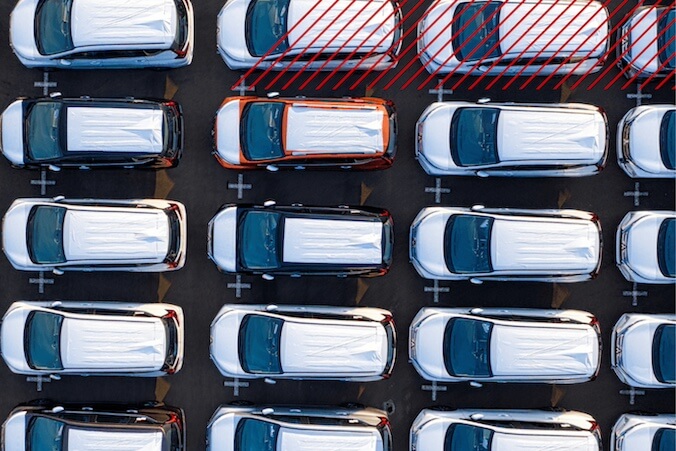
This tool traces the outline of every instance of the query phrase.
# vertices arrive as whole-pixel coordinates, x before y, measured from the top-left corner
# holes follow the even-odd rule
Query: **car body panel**
[[[676,416],[672,414],[637,414],[627,413],[620,416],[613,427],[610,442],[610,451],[621,451],[644,450],[652,449],[655,435],[660,429],[665,429],[676,431]]]
[[[675,10],[666,6],[650,5],[644,5],[635,10],[618,31],[617,41],[622,44],[617,46],[617,65],[623,70],[626,77],[642,79],[649,78],[662,78],[673,74],[674,70],[663,64],[658,55],[659,50],[658,39],[666,34],[662,33],[658,36],[658,19],[666,17],[668,9]],[[675,26],[672,21],[671,26]]]

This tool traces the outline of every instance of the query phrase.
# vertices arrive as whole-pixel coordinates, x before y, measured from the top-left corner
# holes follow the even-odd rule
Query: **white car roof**
[[[160,109],[138,108],[108,108],[86,107],[67,107],[67,149],[72,152],[85,151],[127,152],[144,153],[161,153],[163,148],[163,113]]]
[[[382,224],[378,221],[360,221],[345,219],[325,219],[297,218],[285,218],[284,225],[283,250],[283,261],[287,263],[364,264],[380,264],[382,260]]]
[[[287,118],[285,142],[285,148],[294,155],[309,155],[319,153],[328,153],[345,154],[349,153],[370,154],[382,152],[384,148],[383,123],[383,113],[374,106],[334,106],[324,108],[314,105],[299,103],[295,103],[287,108]]]
[[[598,57],[604,53],[606,46],[604,42],[608,39],[607,13],[600,2],[561,2],[552,6],[551,2],[531,2],[525,3],[513,1],[505,1],[499,12],[500,18],[499,25],[500,49],[511,54],[527,53],[523,54],[531,57],[543,50],[543,57],[555,53],[563,57],[569,56],[574,52],[576,57]]]
[[[371,0],[367,2],[346,0],[291,0],[289,4],[288,19],[288,39],[291,48],[300,50],[310,48],[321,49],[327,46],[324,51],[351,51],[359,48],[358,52],[387,51],[394,40],[394,32],[390,32],[395,26],[394,9],[390,0]]]
[[[171,0],[74,0],[71,13],[71,31],[74,47],[120,45],[127,44],[134,47],[161,48],[166,48],[170,47],[175,38],[177,27],[177,12],[175,3]]]
[[[537,220],[511,219],[495,218],[491,234],[491,258],[494,271],[507,270],[569,270],[590,271],[594,270],[600,257],[600,244],[599,231],[591,221],[575,220],[557,220],[551,219]]]
[[[161,451],[163,437],[161,431],[107,431],[87,429],[73,428],[68,427],[67,430],[67,440],[69,449],[80,451]]]
[[[131,318],[127,320],[99,319],[83,319],[67,317],[63,320],[60,339],[62,363],[65,369],[145,368],[158,370],[163,366],[167,348],[165,328],[159,318]]]
[[[576,436],[569,434],[564,435],[560,434],[530,434],[508,433],[496,432],[493,436],[491,444],[491,450],[498,451],[520,451],[532,449],[543,450],[570,451],[595,451],[599,450],[599,445],[595,437],[588,433],[584,435]]]
[[[284,324],[281,337],[281,365],[284,372],[293,373],[324,373],[328,374],[345,373],[382,373],[386,364],[388,346],[385,331],[379,323],[371,322],[343,321],[339,324],[329,324],[325,322],[315,324],[286,320]]]
[[[280,428],[278,436],[278,451],[343,451],[347,450],[354,451],[375,451],[381,449],[378,438],[375,432],[312,430],[304,429]]]
[[[98,260],[135,259],[161,262],[167,255],[169,243],[169,225],[167,216],[164,212],[153,209],[124,209],[120,208],[115,211],[69,209],[66,213],[64,220],[63,240],[64,252],[67,260]]]
[[[563,376],[586,375],[593,375],[598,365],[598,338],[592,327],[570,325],[562,328],[560,324],[523,325],[513,324],[514,325],[494,324],[491,335],[490,352],[491,367],[494,376],[546,376],[559,375]]]

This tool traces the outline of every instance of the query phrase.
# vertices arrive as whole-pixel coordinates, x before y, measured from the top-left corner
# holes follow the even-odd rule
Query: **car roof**
[[[163,48],[169,48],[174,40],[177,28],[177,9],[173,0],[145,0],[138,2],[126,0],[74,0],[71,13],[71,31],[74,47],[117,45],[126,45],[130,47]]]
[[[517,433],[509,432],[510,433],[497,432],[494,434],[491,442],[491,449],[503,451],[519,451],[525,449],[563,449],[571,451],[594,451],[599,450],[599,444],[595,437],[591,434],[586,432],[579,435],[559,431],[547,434],[540,431],[525,433],[518,433],[517,429]]]
[[[381,449],[378,445],[380,440],[375,430],[371,431],[367,430],[362,431],[348,430],[341,430],[335,427],[330,430],[319,430],[301,429],[284,427],[280,429],[278,437],[278,451],[316,451],[320,449],[323,451],[339,451],[348,449],[351,451],[373,451]]]
[[[79,451],[99,451],[103,449],[113,451],[161,451],[163,442],[163,432],[155,430],[138,430],[134,431],[126,430],[115,430],[87,429],[76,427],[67,427],[67,441],[69,449],[76,449]]]

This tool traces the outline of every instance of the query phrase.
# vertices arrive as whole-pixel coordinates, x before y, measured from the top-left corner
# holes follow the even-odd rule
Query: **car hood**
[[[622,448],[615,450],[618,451],[645,450],[650,450],[652,446],[654,436],[663,425],[644,423],[636,423],[631,429],[627,430],[623,437]]]
[[[415,356],[413,359],[424,372],[426,378],[443,379],[449,377],[445,368],[443,352],[443,339],[446,325],[449,318],[442,315],[433,315],[426,318],[412,331],[415,348]]]
[[[13,372],[29,371],[30,369],[27,363],[24,348],[24,335],[25,323],[30,310],[18,307],[9,311],[2,320],[0,342],[0,351],[4,360]]]
[[[237,268],[237,207],[233,206],[220,211],[210,222],[211,231],[212,253],[211,257],[218,267],[227,272],[235,272]]]
[[[236,60],[245,61],[254,58],[249,52],[246,44],[245,31],[246,15],[248,4],[251,2],[247,0],[231,0],[226,2],[224,6],[219,13],[217,21],[217,43],[219,48],[231,58]]]
[[[651,280],[660,279],[664,277],[659,268],[657,252],[657,240],[660,226],[664,219],[663,217],[647,216],[636,221],[631,227],[627,235],[627,251],[628,265],[643,278]]]
[[[621,367],[626,373],[630,374],[632,379],[642,384],[649,385],[661,384],[654,376],[652,362],[652,351],[653,339],[655,331],[660,324],[659,321],[639,321],[628,327],[624,332],[622,347]]]
[[[246,313],[234,310],[230,310],[217,317],[212,324],[210,332],[211,333],[210,356],[220,371],[226,375],[233,377],[246,374],[242,369],[240,363],[238,349],[238,340],[240,325]]]
[[[240,126],[240,100],[231,100],[220,107],[216,115],[216,151],[219,157],[231,164],[240,164],[240,138],[239,134]]]
[[[415,444],[416,442],[415,451],[438,451],[440,448],[440,444],[444,443],[447,429],[452,422],[438,417],[423,424],[420,430],[417,431]]]
[[[26,433],[26,412],[22,411],[13,414],[3,423],[3,447],[4,451],[26,451],[26,445],[25,441]]]
[[[630,126],[629,143],[632,161],[638,166],[648,172],[655,173],[659,173],[664,171],[664,165],[661,158],[659,141],[661,121],[667,110],[660,108],[647,108],[638,112]]]
[[[24,0],[18,2],[11,14],[10,19],[10,42],[14,51],[20,58],[29,59],[34,59],[40,56],[35,41],[34,29],[35,13],[38,0]]]
[[[656,72],[661,64],[658,58],[657,23],[658,12],[656,8],[648,8],[635,14],[632,18],[628,26],[630,29],[630,44],[629,51],[624,57],[627,61],[631,61],[632,65],[647,75]]]
[[[421,152],[425,159],[435,166],[441,169],[458,168],[451,157],[450,138],[450,126],[453,115],[458,107],[440,103],[435,103],[429,107],[427,114],[423,113],[424,117],[422,121],[422,141]]]
[[[449,7],[449,5],[453,0],[448,1],[439,1],[434,3],[423,20],[421,30],[422,47],[425,48],[424,52],[432,57],[434,61],[441,65],[455,66],[459,63],[454,54],[452,42],[452,27],[447,25],[453,22],[455,10],[464,7],[456,5]]]
[[[228,413],[219,416],[212,421],[209,425],[207,433],[207,439],[210,451],[234,451],[234,439],[236,427],[239,419],[236,413]]]
[[[24,164],[23,116],[23,101],[17,100],[11,104],[3,111],[0,123],[1,127],[0,132],[0,149],[5,157],[13,164],[19,166]]]
[[[31,260],[28,252],[26,238],[27,219],[33,205],[20,201],[15,201],[10,207],[4,217],[2,231],[3,249],[8,259],[13,266],[17,268],[30,267],[38,267]]]
[[[444,211],[433,211],[413,223],[412,237],[415,241],[415,248],[413,258],[416,262],[428,272],[439,277],[451,275],[451,273],[446,266],[444,254],[444,235],[446,224],[452,213]]]

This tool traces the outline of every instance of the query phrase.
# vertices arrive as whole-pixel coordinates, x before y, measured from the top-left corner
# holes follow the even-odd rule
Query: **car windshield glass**
[[[277,213],[262,211],[250,211],[245,213],[240,227],[241,233],[240,238],[238,241],[240,249],[240,263],[247,269],[271,269],[278,268],[280,264],[278,245],[280,228],[281,215]]]
[[[465,424],[460,424],[456,423],[451,425],[446,432],[444,451],[489,451],[493,432],[489,429],[474,426]]]
[[[479,376],[485,377],[491,375],[489,355],[492,326],[491,322],[460,318],[453,318],[447,323],[444,334],[443,349],[445,366],[449,374],[456,376],[468,376],[472,377]]]
[[[36,369],[63,369],[60,354],[60,334],[63,317],[60,315],[47,312],[36,311],[31,313],[27,320],[25,332],[25,350],[27,361],[30,367]]]
[[[455,273],[484,273],[492,271],[490,252],[490,241],[493,219],[488,217],[469,215],[454,215],[449,220],[446,226],[444,241],[445,247],[445,258],[448,269]]]
[[[58,102],[37,102],[30,110],[27,120],[27,130],[28,152],[31,158],[35,160],[44,160],[53,159],[62,156],[62,151],[59,132],[60,128],[60,119],[62,108],[62,104]]]
[[[27,223],[27,245],[30,257],[34,263],[45,264],[61,263],[65,262],[65,258],[63,246],[63,225],[66,209],[61,207],[43,206],[37,206],[32,209],[29,215]]]
[[[664,68],[668,70],[676,68],[676,9],[673,9],[659,20],[657,32],[658,34],[666,29],[662,35],[658,37],[659,59],[660,65],[665,63]]]
[[[42,55],[50,55],[72,50],[74,47],[71,34],[71,12],[73,0],[43,0],[39,4],[36,10],[35,17],[35,35],[37,48]]]
[[[676,429],[660,428],[656,433],[654,437],[651,451],[673,451],[676,447]]]
[[[676,111],[672,110],[669,111],[663,116],[660,128],[660,151],[663,164],[669,169],[672,170],[676,169]]]
[[[657,243],[658,265],[663,275],[669,277],[676,277],[676,219],[671,218],[669,219],[665,219],[660,226]]]
[[[246,418],[239,421],[235,434],[235,451],[275,451],[277,448],[277,437],[280,426],[273,423],[250,418]]]
[[[495,12],[500,6],[502,2],[491,2],[486,6],[486,2],[475,2],[473,3],[461,3],[456,7],[452,25],[452,36],[454,36],[452,43],[455,56],[459,61],[472,61],[489,58],[494,58],[500,56],[499,39],[499,12]]]
[[[494,164],[498,162],[497,147],[497,132],[499,109],[493,108],[460,108],[454,113],[450,130],[450,145],[452,158],[458,166],[470,166]]]
[[[282,372],[281,366],[280,349],[281,334],[284,320],[260,315],[246,315],[242,321],[239,332],[239,338],[238,342],[240,362],[245,371],[251,373],[257,373],[278,374]]]
[[[54,451],[60,451],[63,449],[64,423],[49,418],[37,416],[31,419],[27,433],[27,450]]]
[[[247,105],[242,114],[241,122],[240,143],[245,156],[250,160],[265,160],[279,158],[284,156],[281,139],[282,137],[282,121],[284,104],[279,102],[258,102]]]
[[[676,360],[673,355],[676,355],[676,348],[675,344],[676,338],[676,325],[660,325],[656,330],[653,341],[653,355],[652,357],[655,376],[660,382],[673,384],[676,380]]]
[[[289,0],[255,0],[250,3],[247,12],[245,22],[245,34],[246,42],[249,53],[253,56],[259,57],[265,55],[270,51],[269,55],[279,54],[285,51],[289,47],[288,36],[278,42],[287,33],[287,21]],[[272,48],[277,42],[277,46],[273,51]]]

